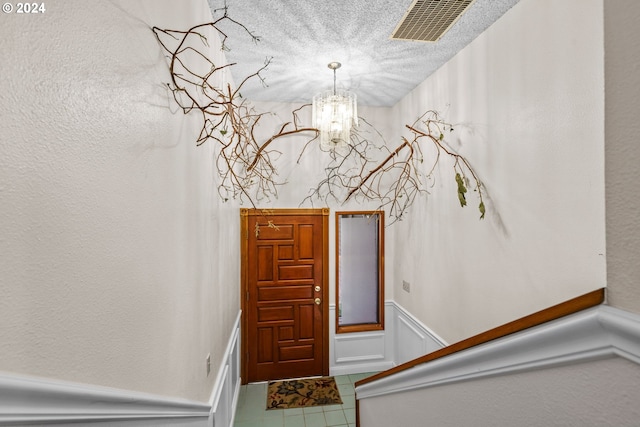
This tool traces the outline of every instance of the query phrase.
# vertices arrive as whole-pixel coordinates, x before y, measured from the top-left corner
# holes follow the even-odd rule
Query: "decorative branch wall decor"
[[[262,118],[271,112],[258,112],[241,96],[240,91],[246,82],[252,79],[264,80],[262,76],[270,62],[268,58],[260,69],[245,78],[233,89],[230,84],[223,85],[222,72],[235,64],[216,65],[207,54],[209,47],[206,32],[218,33],[225,51],[227,36],[218,25],[226,21],[239,26],[255,41],[260,41],[245,26],[230,18],[225,6],[222,17],[212,22],[195,26],[185,31],[153,28],[155,36],[168,58],[171,81],[167,85],[175,101],[185,114],[197,113],[202,117],[202,127],[195,144],[199,146],[208,141],[216,144],[216,164],[219,177],[218,192],[223,201],[234,199],[250,203],[255,209],[259,203],[278,197],[277,187],[286,184],[277,180],[276,162],[281,152],[271,147],[274,142],[285,137],[300,135],[306,138],[298,157],[299,162],[310,143],[316,141],[319,135],[318,129],[302,124],[299,118],[300,111],[311,106],[305,105],[291,112],[291,120],[282,124],[271,136],[262,141],[256,139],[256,129]],[[351,200],[374,204],[388,212],[391,224],[403,218],[418,195],[427,194],[434,181],[436,168],[442,154],[454,159],[452,174],[457,184],[457,196],[462,207],[467,205],[469,188],[478,194],[480,218],[485,216],[482,183],[466,158],[449,148],[445,142],[445,135],[453,131],[453,126],[445,122],[436,111],[429,110],[407,127],[412,136],[408,138],[403,137],[400,145],[391,150],[380,133],[366,119],[361,117],[361,125],[352,131],[350,140],[346,147],[329,151],[329,161],[325,168],[325,176],[302,202],[313,204],[315,199],[327,205],[345,203]],[[434,157],[425,159],[427,146]]]
[[[380,134],[365,120],[361,118],[365,125],[359,127],[346,150],[332,152],[331,161],[326,168],[326,176],[305,200],[312,202],[314,198],[322,200],[326,203],[333,201],[344,203],[353,199],[363,202],[378,203],[378,209],[386,209],[391,223],[401,220],[415,200],[417,195],[429,193],[428,189],[434,185],[436,168],[443,154],[454,159],[452,175],[457,183],[457,196],[462,207],[467,205],[467,194],[469,187],[478,194],[480,218],[484,219],[485,211],[482,183],[466,158],[456,153],[446,145],[445,136],[454,130],[452,125],[444,121],[436,111],[429,110],[412,124],[405,127],[413,134],[410,138],[403,137],[401,143],[391,151]],[[425,155],[425,150],[431,146],[430,156]]]
[[[453,169],[457,186],[457,192],[459,201],[462,207],[467,206],[467,200],[465,194],[471,186],[474,192],[477,192],[479,201],[478,209],[480,213],[480,219],[484,219],[486,210],[483,197],[483,186],[476,173],[471,166],[466,158],[456,153],[444,144],[445,132],[453,132],[453,126],[441,120],[437,112],[431,110],[426,113],[412,126],[406,126],[413,134],[413,139],[409,144],[418,148],[421,140],[433,143],[437,151],[437,155],[432,167],[427,175],[427,178],[432,178],[435,167],[442,152],[454,159]],[[419,123],[425,127],[421,130],[415,125]],[[421,157],[420,162],[424,162]]]
[[[214,32],[220,36],[223,51],[227,49],[227,37],[220,27],[220,23],[227,22],[240,26],[256,42],[260,41],[246,27],[229,17],[225,6],[222,17],[212,22],[194,26],[186,31],[152,28],[154,35],[168,58],[171,82],[166,85],[172,93],[175,101],[185,114],[195,113],[201,115],[202,127],[196,142],[198,146],[210,141],[216,144],[217,152],[216,164],[220,180],[218,191],[222,200],[237,199],[248,202],[254,207],[261,201],[277,197],[277,186],[284,184],[278,181],[274,161],[280,153],[269,148],[270,143],[279,138],[296,134],[309,134],[311,139],[317,138],[318,132],[315,128],[301,127],[295,111],[291,122],[283,124],[280,131],[264,142],[257,141],[253,132],[263,116],[271,113],[257,113],[241,95],[241,89],[250,78],[263,80],[262,75],[271,60],[266,60],[264,66],[251,75],[247,76],[233,89],[229,83],[224,87],[223,71],[235,64],[215,64],[207,53],[209,47],[206,32]]]

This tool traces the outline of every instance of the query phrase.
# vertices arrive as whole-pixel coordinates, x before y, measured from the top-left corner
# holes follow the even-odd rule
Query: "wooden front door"
[[[281,209],[271,210],[241,209],[242,255],[242,292],[243,326],[242,377],[243,383],[275,379],[294,378],[328,374],[328,215],[329,209]]]

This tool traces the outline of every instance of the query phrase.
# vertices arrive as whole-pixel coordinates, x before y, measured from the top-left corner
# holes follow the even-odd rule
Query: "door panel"
[[[258,210],[241,209],[243,235],[242,250],[243,314],[243,382],[321,375],[328,375],[328,286],[327,264],[328,242],[328,209],[270,210],[268,214]]]

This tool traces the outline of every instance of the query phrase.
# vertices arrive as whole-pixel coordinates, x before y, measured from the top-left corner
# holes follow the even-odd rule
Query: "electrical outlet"
[[[211,369],[211,356],[209,353],[206,358],[206,369],[207,377],[210,373]]]
[[[404,280],[403,281],[402,286],[404,291],[408,292],[409,294],[410,290],[410,283]]]

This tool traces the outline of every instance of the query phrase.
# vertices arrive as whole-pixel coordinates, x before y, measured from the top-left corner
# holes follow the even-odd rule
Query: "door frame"
[[[322,295],[323,331],[321,339],[323,348],[322,355],[322,375],[329,376],[329,220],[330,208],[300,209],[260,209],[240,208],[241,266],[241,287],[240,291],[241,309],[241,367],[240,371],[242,384],[248,384],[248,321],[247,316],[249,288],[248,277],[248,249],[249,231],[248,226],[250,217],[262,216],[267,217],[272,215],[283,216],[322,216]]]

